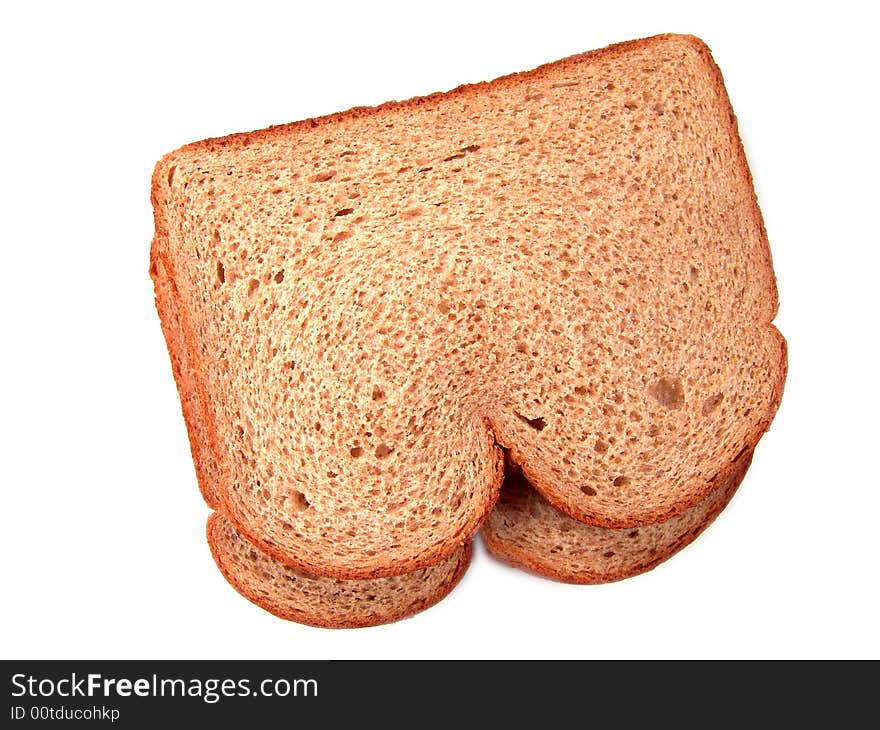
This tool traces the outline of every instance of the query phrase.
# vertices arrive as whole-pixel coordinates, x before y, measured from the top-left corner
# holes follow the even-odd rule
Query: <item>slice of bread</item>
[[[512,565],[561,581],[580,584],[606,583],[630,577],[650,570],[695,540],[711,523],[730,501],[744,477],[753,456],[749,450],[740,457],[721,484],[700,502],[679,516],[654,525],[620,529],[596,527],[579,522],[553,508],[528,482],[517,469],[506,477],[498,504],[482,528],[484,542],[490,554]]]
[[[208,518],[207,529],[208,543],[216,563],[226,579],[245,598],[279,617],[308,625],[331,628],[350,628],[372,626],[391,622],[412,615],[433,605],[447,595],[458,582],[466,569],[471,556],[471,542],[467,543],[438,565],[400,576],[359,580],[314,577],[302,573],[271,558],[250,543],[220,513],[214,513]]]
[[[785,341],[771,324],[778,302],[768,246],[732,111],[708,48],[690,36],[659,36],[577,56],[521,74],[436,95],[189,145],[159,161],[152,184],[157,227],[152,249],[179,296],[178,337],[185,343],[207,442],[218,466],[220,506],[237,528],[265,552],[310,574],[351,578],[389,576],[438,563],[467,542],[498,498],[505,448],[552,505],[584,522],[608,527],[643,526],[681,514],[719,487],[737,456],[751,449],[769,425],[781,397],[786,365]]]

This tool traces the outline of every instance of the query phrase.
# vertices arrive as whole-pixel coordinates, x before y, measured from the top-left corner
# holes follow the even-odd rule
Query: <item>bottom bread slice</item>
[[[351,628],[371,626],[392,622],[429,608],[447,595],[458,582],[469,564],[472,550],[470,541],[440,564],[398,576],[371,579],[351,580],[310,576],[279,562],[262,552],[245,539],[222,514],[214,512],[207,521],[207,538],[214,560],[227,581],[243,596],[255,604],[281,618],[313,626],[331,628]]]
[[[490,554],[507,563],[561,581],[580,584],[605,583],[624,579],[650,570],[692,542],[720,513],[733,497],[751,462],[752,452],[748,451],[740,456],[720,485],[699,503],[679,516],[657,524],[635,528],[616,529],[596,527],[579,522],[557,510],[542,498],[517,469],[510,472],[505,480],[499,501],[483,526],[483,540]]]

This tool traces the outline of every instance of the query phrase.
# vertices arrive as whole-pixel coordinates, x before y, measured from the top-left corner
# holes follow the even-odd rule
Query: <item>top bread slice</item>
[[[496,501],[503,474],[502,446],[551,505],[580,521],[613,528],[655,523],[686,511],[714,489],[767,428],[779,403],[785,372],[785,342],[772,325],[778,301],[768,245],[734,118],[718,70],[704,44],[691,36],[659,36],[577,56],[528,72],[436,95],[189,145],[159,161],[152,184],[157,227],[152,249],[179,295],[179,321],[211,451],[218,463],[220,507],[240,532],[274,558],[314,575],[361,578],[400,574],[439,562],[468,540]]]

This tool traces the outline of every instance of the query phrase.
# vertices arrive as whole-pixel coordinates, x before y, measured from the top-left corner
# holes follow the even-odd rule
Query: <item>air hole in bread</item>
[[[310,180],[310,182],[319,183],[326,182],[332,179],[336,175],[335,171],[324,171],[313,176]]]
[[[722,393],[717,393],[710,396],[705,399],[702,408],[703,415],[708,415],[715,411],[722,401],[724,397]]]
[[[273,278],[276,283],[282,283],[285,275],[283,270],[281,270],[277,272]]]
[[[284,503],[285,511],[289,512],[304,512],[310,508],[310,504],[305,494],[295,489],[285,500]]]
[[[384,443],[377,445],[375,452],[375,456],[378,458],[385,458],[393,452],[393,446],[390,446]]]
[[[664,377],[659,380],[649,388],[649,394],[659,402],[664,407],[670,410],[677,410],[682,408],[685,402],[685,398],[683,386],[680,379],[675,377]]]
[[[226,279],[225,272],[225,268],[222,262],[217,262],[217,278],[220,284],[225,283]]]
[[[594,450],[598,453],[603,454],[607,452],[609,448],[609,444],[602,440],[597,440],[594,445]]]
[[[341,217],[349,215],[354,212],[354,208],[343,208],[335,213],[334,217]]]
[[[362,447],[358,446],[350,448],[350,453],[352,457],[357,458],[363,455],[364,451]]]
[[[638,530],[633,530],[629,532],[627,536],[632,539],[636,538],[639,535]]]
[[[515,411],[515,415],[521,420],[532,428],[538,431],[542,431],[547,425],[546,420],[542,417],[537,417],[531,419],[516,412]]]
[[[603,557],[608,558],[610,558],[614,556],[616,552],[612,551],[605,551],[607,552],[603,553]]]
[[[580,485],[580,491],[584,494],[588,496],[597,496],[597,490],[589,485]]]
[[[260,286],[260,282],[256,279],[251,279],[248,284],[247,293],[248,297],[252,297],[256,292]]]
[[[176,171],[176,166],[172,166],[168,172],[167,178],[168,186],[171,187],[173,183],[174,176]]]
[[[620,487],[627,486],[630,482],[629,478],[622,475],[617,477],[613,481],[613,486]]]
[[[372,392],[371,397],[373,401],[385,401],[385,393],[378,385],[374,385]]]
[[[421,207],[412,207],[402,211],[400,215],[402,219],[411,220],[416,218],[422,215],[423,211]]]

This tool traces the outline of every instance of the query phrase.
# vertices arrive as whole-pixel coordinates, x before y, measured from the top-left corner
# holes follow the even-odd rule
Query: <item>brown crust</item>
[[[189,316],[185,308],[180,305],[181,298],[179,292],[178,280],[172,263],[161,247],[161,242],[167,240],[164,236],[160,237],[157,211],[157,233],[154,239],[151,256],[165,271],[173,295],[177,300],[176,311],[182,342],[182,348],[186,353],[190,368],[191,383],[195,391],[195,401],[201,406],[200,431],[206,439],[208,449],[215,461],[221,474],[225,474],[224,462],[215,426],[209,393],[201,375],[202,371],[198,348],[195,344],[195,337],[189,323]],[[223,476],[216,488],[218,496],[222,498]],[[151,275],[155,276],[154,272],[159,266],[151,266]],[[195,427],[195,422],[187,421],[188,431],[191,424]],[[195,419],[196,414],[192,414]]]
[[[731,465],[726,483],[717,488],[725,493],[723,498],[716,507],[707,514],[703,522],[695,529],[687,530],[675,541],[653,556],[651,560],[633,565],[629,570],[603,572],[592,566],[585,566],[580,570],[576,570],[554,567],[536,555],[521,549],[499,537],[490,530],[485,528],[481,532],[484,544],[492,556],[510,565],[550,579],[573,584],[587,585],[615,582],[648,572],[671,557],[692,542],[717,518],[733,497],[744,478],[753,457],[750,450]]]
[[[152,187],[156,226],[153,248],[159,251],[167,239],[163,208],[163,191],[168,169],[181,154],[210,152],[236,145],[244,147],[262,140],[275,138],[298,130],[336,124],[351,119],[384,114],[430,104],[450,95],[478,94],[489,88],[502,88],[521,81],[539,77],[551,68],[570,67],[584,62],[622,54],[672,40],[683,43],[697,50],[706,63],[719,98],[727,107],[731,141],[737,152],[741,170],[750,184],[752,179],[739,136],[737,125],[720,73],[707,46],[695,36],[664,34],[616,44],[539,66],[533,70],[511,74],[491,81],[460,86],[450,91],[372,107],[356,107],[346,111],[245,133],[239,133],[192,143],[164,156],[157,164],[153,174]],[[524,473],[548,501],[558,509],[581,521],[598,526],[616,528],[633,527],[659,522],[678,515],[694,506],[714,489],[714,483],[701,480],[689,485],[685,495],[668,509],[656,511],[641,519],[625,520],[610,518],[568,503],[562,494],[554,492],[552,483],[526,462],[522,464]],[[363,572],[303,564],[293,556],[281,554],[277,548],[253,533],[231,507],[227,494],[228,486],[224,478],[218,488],[222,509],[237,528],[269,555],[308,573],[343,578],[370,578],[410,572],[438,562],[438,556],[448,556],[457,548],[458,543],[430,553],[431,557],[425,561],[411,560],[389,568]],[[771,314],[765,324],[779,341],[780,361],[771,409],[746,438],[743,448],[751,450],[770,425],[781,397],[787,366],[786,344],[781,335],[770,322],[779,308],[769,248],[762,216],[751,184],[752,215],[760,230],[770,280],[774,282],[771,293]],[[215,425],[211,419],[207,389],[202,381],[196,350],[191,343],[185,313],[181,312],[182,325],[187,331],[185,341],[190,352],[194,354],[193,380],[205,414],[205,429],[211,450],[217,459],[222,473],[226,473],[222,451],[218,447]],[[500,488],[500,477],[496,488],[491,490],[492,499],[483,508],[477,526],[491,510]],[[173,279],[173,263],[163,256],[163,261]],[[717,478],[727,478],[732,465]],[[514,451],[516,445],[503,445]]]
[[[335,125],[350,119],[367,117],[430,104],[453,95],[478,94],[488,89],[502,87],[539,77],[551,69],[573,66],[586,61],[594,61],[604,57],[624,54],[669,40],[680,40],[704,52],[711,59],[710,51],[701,40],[691,35],[669,34],[660,34],[651,37],[621,42],[544,64],[530,70],[508,74],[492,80],[461,85],[447,92],[437,92],[400,101],[391,101],[375,106],[362,106],[318,117],[268,127],[263,129],[211,138],[188,144],[164,156],[157,164],[153,179],[154,195],[160,179],[158,173],[163,172],[171,159],[182,153],[203,151],[210,152],[235,145],[245,146],[302,129],[311,129],[327,125]]]
[[[209,516],[206,528],[207,541],[216,565],[230,585],[241,595],[254,604],[280,618],[320,628],[361,628],[391,623],[413,615],[433,606],[449,594],[458,583],[469,565],[472,555],[472,544],[469,540],[460,548],[461,552],[452,576],[435,594],[413,603],[402,605],[378,621],[370,619],[345,621],[305,611],[292,611],[268,597],[256,594],[248,585],[238,581],[234,571],[230,570],[217,546],[214,534],[214,529],[220,515],[215,512]]]
[[[164,266],[157,255],[151,262],[150,270],[154,280],[155,296],[155,303],[171,361],[174,379],[177,386],[196,474],[198,486],[204,500],[211,509],[218,509],[219,501],[216,486],[208,473],[208,468],[202,457],[206,445],[203,439],[203,419],[198,411],[201,407],[201,402],[193,386],[191,369],[186,366],[189,361],[189,353],[182,341],[172,335],[170,331],[171,323],[175,318],[179,318],[179,311],[174,282],[164,274]]]

